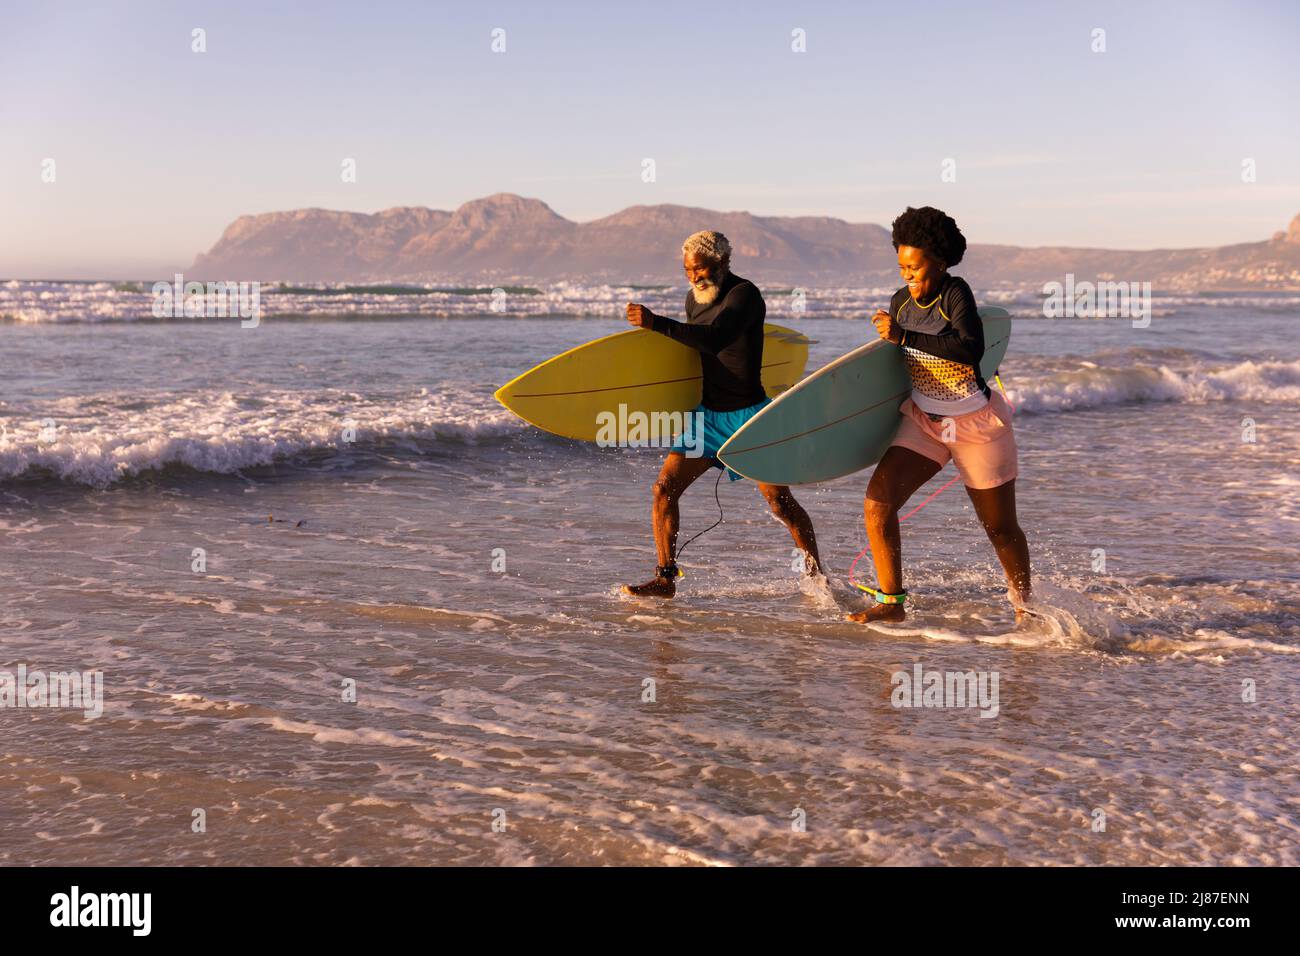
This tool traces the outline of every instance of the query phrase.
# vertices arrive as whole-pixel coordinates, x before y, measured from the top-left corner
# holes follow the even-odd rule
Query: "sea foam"
[[[416,394],[388,399],[366,398],[350,393],[326,390],[308,395],[299,392],[267,390],[253,398],[228,392],[142,399],[138,394],[115,393],[63,398],[43,406],[41,419],[13,415],[0,417],[0,478],[14,478],[41,471],[67,481],[101,487],[142,472],[174,465],[223,474],[272,463],[305,452],[369,447],[384,442],[447,440],[475,443],[521,432],[526,425],[485,396],[420,389]]]
[[[1066,411],[1145,402],[1176,402],[1199,403],[1229,400],[1292,402],[1300,400],[1300,361],[1247,361],[1217,368],[1199,364],[1177,370],[1166,365],[1145,365],[1137,358],[1123,366],[1089,367],[1060,371],[1039,377],[1031,375],[1018,378],[1008,389],[1008,397],[1017,412],[1037,413]]]

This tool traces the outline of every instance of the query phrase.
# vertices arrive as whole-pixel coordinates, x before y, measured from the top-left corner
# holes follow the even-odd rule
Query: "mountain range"
[[[897,266],[888,228],[827,217],[776,217],[671,205],[637,205],[597,220],[579,223],[563,218],[540,200],[503,193],[467,202],[452,212],[421,207],[398,207],[371,214],[313,208],[238,217],[208,252],[198,255],[186,278],[307,282],[448,281],[490,284],[524,281],[643,282],[681,279],[680,244],[689,233],[706,228],[723,231],[733,244],[733,269],[759,282],[860,287],[896,284]],[[1138,251],[1064,247],[1024,247],[972,243],[956,272],[983,286],[1039,284],[1074,275],[1077,280],[1150,281],[1156,289],[1187,291],[1271,289],[1300,290],[1300,218],[1297,214],[1286,229],[1263,241],[1215,247]]]

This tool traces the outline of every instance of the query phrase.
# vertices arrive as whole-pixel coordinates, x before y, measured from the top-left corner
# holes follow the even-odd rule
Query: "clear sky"
[[[668,202],[766,214],[816,214],[886,224],[906,205],[937,204],[956,216],[971,241],[1143,248],[1225,244],[1267,238],[1300,210],[1300,3],[1282,2],[994,2],[494,3],[65,2],[0,0],[0,277],[150,276],[189,264],[239,214],[313,206],[371,212],[401,204],[446,208],[501,190],[540,198],[571,220],[592,220],[630,205]],[[207,52],[191,52],[191,30],[205,29]],[[339,176],[344,157],[357,160],[357,182]],[[1106,53],[1091,52],[1093,29],[1105,29]],[[505,53],[492,53],[492,29],[505,29]],[[1242,183],[1242,160],[1256,162],[1257,182]],[[941,182],[943,160],[955,160],[956,182]],[[656,161],[656,181],[641,181],[644,158]],[[806,53],[791,51],[795,29],[806,31]],[[55,182],[41,182],[46,158],[55,160]]]

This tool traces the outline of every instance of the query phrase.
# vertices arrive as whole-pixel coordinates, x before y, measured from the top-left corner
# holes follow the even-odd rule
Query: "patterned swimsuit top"
[[[934,355],[909,345],[905,336],[902,350],[913,388],[912,400],[921,411],[936,415],[959,415],[980,409],[988,400],[988,388],[975,366]],[[951,321],[942,306],[943,290],[927,304],[920,304],[909,296],[897,310],[896,321],[905,330],[939,335]]]

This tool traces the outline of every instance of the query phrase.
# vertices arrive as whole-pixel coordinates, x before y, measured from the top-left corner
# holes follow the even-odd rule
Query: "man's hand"
[[[888,311],[882,309],[877,311],[873,317],[872,321],[881,338],[896,344],[901,341],[902,331],[893,321]]]
[[[644,328],[652,328],[653,322],[653,313],[646,307],[642,305],[633,303],[628,303],[627,308],[627,321],[634,326]]]

